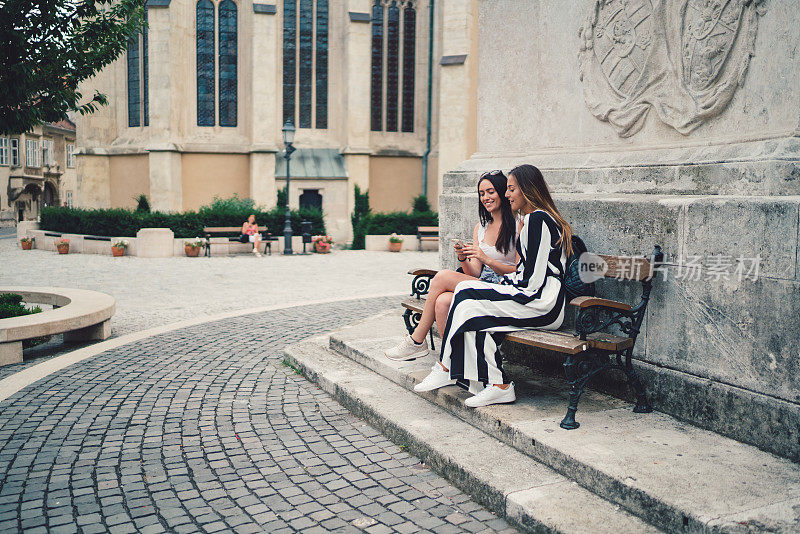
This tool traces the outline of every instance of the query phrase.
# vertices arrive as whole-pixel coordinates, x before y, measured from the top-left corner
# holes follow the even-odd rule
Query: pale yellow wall
[[[137,203],[136,199],[141,193],[150,197],[149,164],[147,153],[140,155],[131,155],[115,156],[109,158],[111,206],[115,208],[135,208]]]
[[[250,194],[250,174],[249,159],[247,155],[227,154],[182,154],[182,182],[183,210],[197,210],[200,206],[210,203],[216,195],[222,198],[229,198],[236,194],[241,198],[248,198]]]
[[[370,167],[369,186],[370,206],[373,211],[383,212],[396,211],[409,211],[412,206],[413,198],[421,193],[421,177],[422,169],[421,158],[415,157],[370,157]]]

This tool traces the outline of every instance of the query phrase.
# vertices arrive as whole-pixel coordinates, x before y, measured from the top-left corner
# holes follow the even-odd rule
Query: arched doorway
[[[50,182],[45,182],[43,191],[42,196],[42,207],[54,206],[58,206],[59,202],[58,193],[56,187]]]

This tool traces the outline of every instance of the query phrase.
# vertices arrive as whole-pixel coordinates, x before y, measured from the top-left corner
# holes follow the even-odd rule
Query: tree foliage
[[[88,99],[78,91],[79,85],[118,58],[126,49],[128,40],[143,28],[145,0],[0,0],[0,134],[16,134],[26,132],[42,122],[56,122],[64,118],[69,110],[83,114],[92,113],[100,106],[107,104],[107,96],[97,91]]]

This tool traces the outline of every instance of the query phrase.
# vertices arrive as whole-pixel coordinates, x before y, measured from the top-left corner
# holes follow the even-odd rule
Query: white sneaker
[[[469,382],[469,386],[468,390],[472,395],[476,395],[482,391],[485,387],[482,382],[478,381],[470,380]]]
[[[506,390],[494,385],[488,386],[476,395],[465,400],[465,405],[472,408],[494,404],[514,402],[516,400],[513,381]]]
[[[422,343],[418,344],[414,342],[410,335],[406,334],[398,345],[385,351],[385,354],[388,359],[396,361],[407,361],[426,356],[428,353],[428,348],[427,337]]]
[[[422,392],[431,391],[446,386],[456,384],[456,379],[451,379],[449,371],[445,371],[438,361],[433,366],[430,374],[418,384],[414,385],[414,392]]]

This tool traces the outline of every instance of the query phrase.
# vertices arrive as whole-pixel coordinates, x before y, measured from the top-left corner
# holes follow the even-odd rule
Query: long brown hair
[[[572,254],[572,228],[559,212],[555,205],[547,185],[540,170],[531,164],[523,164],[514,168],[509,174],[514,176],[527,203],[535,209],[540,209],[548,213],[557,223],[561,229],[561,235],[557,243],[562,246],[568,259]]]
[[[507,254],[512,246],[516,232],[516,226],[513,213],[509,202],[505,195],[507,186],[507,177],[499,170],[495,170],[481,175],[478,182],[478,189],[483,180],[488,180],[491,184],[500,198],[500,214],[501,224],[495,246],[496,249],[503,254]],[[480,224],[485,227],[488,223],[493,221],[493,218],[481,201],[480,202],[480,195],[478,205]]]

